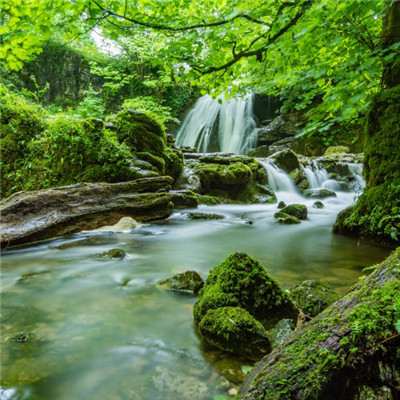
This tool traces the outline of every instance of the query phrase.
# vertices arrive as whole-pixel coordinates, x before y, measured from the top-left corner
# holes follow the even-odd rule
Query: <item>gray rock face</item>
[[[3,249],[8,246],[36,241],[85,230],[92,230],[105,225],[112,225],[116,223],[123,217],[129,216],[138,221],[147,221],[165,218],[172,214],[173,206],[169,190],[173,181],[172,177],[164,176],[165,177],[144,178],[133,181],[113,184],[103,183],[85,183],[36,191],[16,193],[0,203],[1,217],[1,232],[0,243]]]

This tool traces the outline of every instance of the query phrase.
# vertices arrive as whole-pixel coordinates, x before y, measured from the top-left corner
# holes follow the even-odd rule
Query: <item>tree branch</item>
[[[100,9],[104,12],[109,16],[111,16],[122,19],[143,27],[159,30],[173,31],[174,32],[185,31],[200,28],[212,27],[224,25],[232,22],[237,19],[242,18],[250,21],[254,23],[270,27],[272,26],[266,22],[254,18],[246,14],[240,14],[229,19],[214,22],[210,23],[203,23],[180,27],[175,27],[166,25],[158,24],[154,24],[142,21],[123,15],[118,14],[110,10],[105,8],[95,0],[89,0],[92,2]]]

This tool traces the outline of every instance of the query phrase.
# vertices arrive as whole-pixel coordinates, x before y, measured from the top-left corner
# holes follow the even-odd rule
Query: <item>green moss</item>
[[[281,224],[288,224],[286,225],[293,224],[300,224],[301,222],[299,219],[293,216],[288,214],[281,211],[278,212],[274,214],[274,218],[276,218],[277,222]]]
[[[280,211],[282,212],[297,218],[301,220],[303,220],[307,219],[307,208],[305,205],[299,204],[292,204],[287,206],[286,206]]]
[[[208,310],[206,314],[199,324],[199,329],[202,336],[208,343],[222,350],[254,360],[260,359],[262,355],[270,351],[270,346],[266,330],[252,315],[242,308],[238,307],[223,307],[221,308]]]
[[[299,308],[308,316],[313,317],[317,315],[340,297],[339,295],[332,290],[327,284],[316,280],[309,280],[300,283],[290,290],[291,297],[296,303]]]
[[[325,155],[337,154],[350,153],[350,151],[349,147],[345,146],[331,146],[327,148],[324,154]]]
[[[140,152],[136,155],[141,159],[148,162],[156,168],[160,175],[163,175],[165,171],[165,160],[162,158],[154,155],[148,152]]]
[[[183,154],[181,150],[168,147],[166,147],[165,150],[165,158],[166,166],[165,173],[170,176],[172,176],[175,180],[179,177],[183,170]]]
[[[198,203],[200,204],[209,205],[217,205],[222,203],[220,202],[222,202],[220,198],[213,196],[205,195],[201,195],[197,194]]]
[[[400,247],[389,258],[382,263],[370,279],[363,279],[338,302],[334,304],[320,314],[307,325],[304,330],[291,340],[285,351],[272,365],[268,364],[259,365],[257,374],[249,385],[247,393],[259,393],[258,397],[250,397],[262,400],[278,400],[291,397],[289,392],[290,388],[296,388],[296,394],[304,399],[320,399],[328,380],[337,378],[337,373],[343,369],[343,365],[353,365],[361,355],[369,354],[371,361],[374,354],[382,349],[379,343],[392,336],[396,331],[396,323],[400,323]],[[340,342],[341,346],[331,346],[331,352],[325,347],[327,338],[335,339],[329,331],[341,327],[344,333]],[[390,278],[383,285],[375,284],[382,273],[388,274]],[[339,307],[344,304],[353,304],[349,312],[345,312]],[[352,373],[357,373],[357,369],[346,370],[350,380]]]
[[[288,296],[270,276],[266,273],[265,269],[260,263],[244,253],[236,253],[231,255],[220,264],[212,269],[200,294],[200,298],[196,303],[194,307],[194,317],[196,321],[200,322],[208,310],[227,306],[240,307],[245,309],[258,320],[268,329],[282,318],[296,318],[297,312]]]
[[[195,220],[217,220],[224,219],[224,216],[222,215],[210,213],[194,212],[189,212],[191,213],[187,213],[187,215],[190,219]]]
[[[127,254],[124,250],[120,249],[111,249],[100,254],[102,255],[100,256],[113,259],[122,259],[126,257],[127,255]]]
[[[203,286],[204,285],[204,281],[196,271],[186,271],[186,272],[174,275],[173,277],[160,281],[157,285],[166,289],[183,293],[190,293],[196,295]]]

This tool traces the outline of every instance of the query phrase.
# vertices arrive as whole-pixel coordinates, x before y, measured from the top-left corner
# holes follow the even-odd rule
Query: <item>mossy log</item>
[[[392,255],[381,264],[377,266],[372,274],[360,280],[346,295],[326,309],[315,318],[296,330],[284,344],[262,359],[243,384],[237,399],[269,400],[296,399],[322,399],[326,400],[369,399],[399,399],[400,387],[400,246]],[[385,393],[387,397],[379,397],[378,393]]]
[[[116,223],[123,217],[131,217],[138,221],[148,221],[166,218],[172,213],[173,205],[171,196],[167,192],[170,188],[173,180],[170,176],[138,179],[134,181],[111,184],[105,183],[85,183],[43,190],[16,193],[0,203],[1,219],[1,230],[0,243],[3,249],[9,246],[36,241],[85,230],[92,230],[107,225],[112,225]]]

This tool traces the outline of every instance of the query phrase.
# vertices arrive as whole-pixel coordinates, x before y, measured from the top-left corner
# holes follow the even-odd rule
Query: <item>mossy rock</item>
[[[193,191],[189,190],[176,190],[168,192],[170,193],[172,201],[175,209],[184,208],[196,208],[199,204],[198,200],[198,196]]]
[[[138,152],[137,154],[138,158],[145,161],[149,163],[156,168],[160,175],[163,175],[165,171],[165,164],[166,166],[165,160],[161,157],[156,156],[152,154],[149,152]]]
[[[301,222],[299,219],[293,216],[292,216],[281,211],[274,214],[274,217],[278,223],[283,224],[288,224],[286,225],[295,224],[300,224]]]
[[[350,153],[350,148],[347,146],[331,146],[327,148],[324,154],[325,155],[337,154]]]
[[[279,209],[283,209],[284,208],[287,206],[285,202],[284,201],[280,201],[278,204],[277,208]]]
[[[223,262],[218,265],[211,270],[204,287],[200,293],[200,297],[194,306],[194,319],[199,323],[206,314],[208,310],[227,306],[244,308],[254,317],[263,324],[266,329],[270,329],[274,324],[283,318],[297,319],[297,310],[287,294],[280,287],[277,282],[270,277],[262,265],[251,257],[244,253],[235,253],[226,258]]]
[[[161,157],[163,156],[166,145],[166,137],[162,127],[158,122],[147,114],[132,110],[120,111],[116,116],[111,117],[110,121],[115,125],[119,141],[124,143],[138,152],[148,152],[154,155]]]
[[[177,274],[172,277],[158,282],[157,286],[161,287],[167,290],[175,291],[184,294],[197,294],[204,285],[204,281],[196,271],[185,271],[187,272]]]
[[[246,357],[252,360],[257,360],[270,351],[271,349],[266,331],[262,324],[255,319],[249,312],[240,307],[224,307],[216,309],[210,309],[202,319],[199,325],[199,331],[205,341],[215,347],[227,352]]]
[[[304,220],[307,219],[308,211],[307,213],[307,208],[305,205],[299,204],[291,204],[281,209],[281,213],[285,213],[294,217],[295,217],[300,220]]]
[[[277,323],[275,327],[267,332],[268,337],[271,344],[272,349],[273,349],[283,344],[292,332],[294,331],[295,327],[293,320],[289,319],[283,319]]]
[[[309,198],[316,199],[324,199],[330,197],[337,197],[336,193],[333,191],[326,189],[308,189],[303,192],[304,196]]]
[[[127,255],[127,254],[124,250],[120,249],[111,249],[102,253],[101,254],[102,257],[113,259],[122,259],[126,257]]]
[[[303,282],[302,282],[290,290],[291,298],[296,302],[298,306],[307,316],[314,317],[338,299],[339,295],[331,289],[329,285],[318,280],[308,280]]]
[[[219,198],[215,196],[205,195],[201,195],[197,194],[198,203],[200,204],[209,205],[217,205],[222,203],[222,200]]]
[[[21,331],[11,336],[10,340],[14,342],[32,342],[34,339],[34,335],[32,332],[28,331]]]
[[[274,160],[276,166],[277,166],[284,171],[290,174],[293,170],[300,169],[300,164],[296,154],[291,150],[285,150],[274,154],[270,157]]]
[[[211,213],[193,212],[191,212],[186,214],[189,219],[196,220],[218,220],[226,218],[223,215]]]
[[[165,153],[164,157],[165,161],[165,174],[173,177],[175,181],[181,174],[183,170],[184,163],[183,154],[181,150],[179,149],[167,147],[165,149]]]
[[[321,209],[325,207],[324,203],[320,201],[318,201],[318,200],[313,203],[313,208]]]

